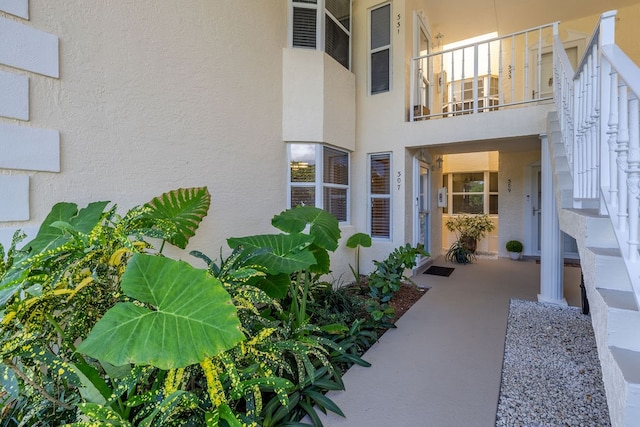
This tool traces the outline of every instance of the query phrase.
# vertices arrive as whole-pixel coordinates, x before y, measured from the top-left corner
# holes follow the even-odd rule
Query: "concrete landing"
[[[469,265],[451,264],[440,258],[435,260],[434,265],[455,267],[455,271],[448,277],[420,274],[412,278],[418,285],[432,288],[397,323],[398,328],[387,332],[363,357],[373,365],[368,368],[354,366],[343,377],[347,391],[333,392],[327,395],[345,412],[346,420],[332,413],[320,417],[325,427],[343,426],[356,427],[415,427],[420,426],[447,427],[487,427],[494,426],[499,392],[506,326],[510,298],[536,301],[540,288],[540,266],[533,261],[513,261],[509,259],[480,259]],[[580,306],[580,267],[564,267],[565,297],[569,305]]]

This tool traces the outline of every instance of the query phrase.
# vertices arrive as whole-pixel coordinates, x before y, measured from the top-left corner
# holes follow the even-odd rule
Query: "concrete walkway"
[[[345,391],[327,394],[345,412],[346,420],[332,413],[321,418],[325,427],[343,426],[356,427],[453,427],[494,427],[499,392],[506,326],[510,298],[536,300],[540,289],[540,266],[533,261],[513,261],[509,259],[480,259],[469,265],[450,264],[439,257],[432,265],[455,267],[455,271],[448,277],[420,274],[412,279],[421,286],[432,288],[396,323],[398,328],[387,332],[363,357],[373,365],[368,368],[355,366],[344,375]],[[570,305],[580,306],[580,267],[565,267],[565,297]]]

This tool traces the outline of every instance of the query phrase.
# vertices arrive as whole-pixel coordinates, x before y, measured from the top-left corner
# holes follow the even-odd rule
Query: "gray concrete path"
[[[455,267],[454,272],[448,277],[420,274],[412,278],[418,285],[431,288],[397,323],[398,328],[387,332],[363,357],[373,365],[369,368],[353,367],[344,376],[346,391],[327,394],[345,412],[346,420],[332,413],[321,418],[325,427],[343,426],[356,427],[448,427],[494,427],[497,406],[509,302],[511,298],[536,300],[539,292],[540,268],[534,261],[513,261],[509,259],[480,259],[469,265],[450,264],[439,257],[432,265]],[[570,305],[580,306],[580,267],[565,267],[565,297]]]

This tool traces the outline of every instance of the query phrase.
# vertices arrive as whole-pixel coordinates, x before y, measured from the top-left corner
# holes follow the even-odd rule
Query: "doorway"
[[[541,198],[542,194],[541,181],[541,167],[539,161],[530,166],[529,179],[531,183],[529,193],[526,197],[528,206],[524,210],[529,212],[529,245],[525,245],[532,249],[524,255],[539,256],[541,252],[541,235],[542,231],[541,226]],[[578,259],[579,257],[576,240],[566,233],[562,232],[562,242],[564,250],[564,257],[570,259]]]
[[[430,240],[431,240],[430,225],[431,211],[430,213],[431,193],[430,188],[431,184],[430,171],[428,164],[416,158],[414,161],[414,240],[415,244],[422,244],[427,252],[431,253]],[[422,266],[430,257],[420,257],[418,261],[418,267]]]

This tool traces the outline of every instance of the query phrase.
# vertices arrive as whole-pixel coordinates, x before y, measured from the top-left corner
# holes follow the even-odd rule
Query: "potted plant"
[[[511,240],[507,242],[505,246],[507,251],[509,252],[511,259],[516,260],[518,260],[521,256],[521,254],[523,250],[523,245],[520,241],[516,240]]]
[[[456,233],[458,241],[466,246],[469,251],[475,253],[477,242],[487,234],[495,229],[495,225],[487,214],[479,215],[473,215],[461,214],[449,218],[445,223],[448,230]]]

